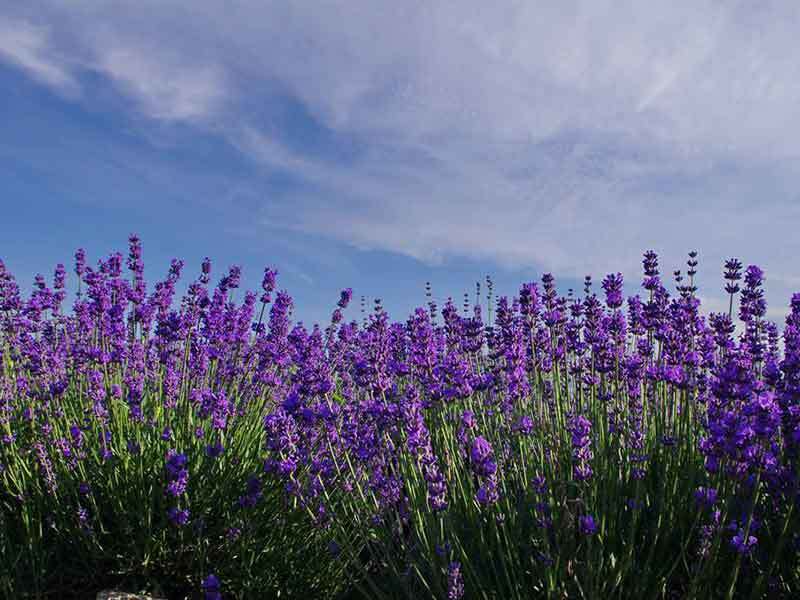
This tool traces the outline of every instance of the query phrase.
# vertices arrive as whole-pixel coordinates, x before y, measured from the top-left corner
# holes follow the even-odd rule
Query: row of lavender
[[[696,253],[690,253],[685,277],[675,271],[676,293],[669,294],[653,252],[644,254],[643,294],[624,299],[622,275],[607,275],[597,296],[588,277],[583,295],[559,295],[550,274],[494,304],[490,282],[485,320],[478,289],[474,305],[418,308],[405,322],[391,322],[379,303],[362,324],[342,319],[353,294],[345,289],[326,328],[290,324],[292,298],[276,288],[275,271],[266,269],[261,292],[233,301],[241,273],[234,267],[211,290],[208,260],[179,303],[173,299],[183,264],[174,260],[166,279],[146,292],[139,240],[132,236],[126,274],[120,253],[89,269],[80,250],[74,268],[82,287],[71,313],[63,313],[65,268],[58,266],[52,288],[40,277],[30,298],[23,300],[11,275],[0,266],[0,317],[3,371],[0,392],[0,556],[21,566],[0,579],[0,587],[35,589],[42,576],[75,572],[74,582],[93,564],[124,578],[156,580],[173,590],[204,590],[208,598],[282,591],[283,595],[468,598],[578,597],[683,595],[725,597],[791,594],[800,590],[797,454],[800,437],[800,295],[794,296],[782,336],[766,318],[761,269],[731,260],[724,267],[730,311],[703,317],[696,294]]]

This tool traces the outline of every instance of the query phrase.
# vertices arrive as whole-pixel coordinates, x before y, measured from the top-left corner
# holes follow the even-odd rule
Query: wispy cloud
[[[227,87],[224,74],[213,64],[174,53],[168,44],[160,43],[154,47],[152,40],[133,42],[115,34],[111,34],[105,24],[92,31],[68,30],[58,38],[53,35],[56,23],[36,24],[23,18],[15,17],[6,18],[0,15],[0,60],[22,69],[33,78],[66,95],[77,96],[81,89],[80,76],[92,73],[106,77],[126,95],[134,100],[139,111],[151,118],[166,121],[200,122],[212,118],[224,103]],[[69,39],[79,33],[78,39]]]
[[[782,2],[752,4],[686,1],[659,6],[593,0],[544,3],[425,2],[383,3],[349,0],[301,5],[179,2],[145,11],[140,3],[48,3],[34,16],[18,8],[10,19],[33,23],[20,44],[3,41],[0,54],[50,85],[75,80],[68,59],[108,78],[145,115],[163,121],[182,121],[220,135],[268,173],[285,172],[298,183],[290,192],[253,207],[254,219],[290,230],[320,234],[364,248],[386,249],[433,263],[454,255],[487,259],[513,267],[532,265],[574,276],[611,270],[638,273],[640,252],[651,247],[663,253],[667,272],[693,247],[701,251],[701,275],[715,282],[721,259],[734,253],[765,266],[771,293],[785,299],[797,281],[797,235],[800,135],[799,5]],[[303,135],[268,110],[275,99],[288,96],[305,108],[308,119],[335,139],[356,140],[360,151],[347,160],[310,151]],[[58,43],[41,32],[58,23]]]
[[[226,88],[222,73],[210,66],[202,65],[171,64],[159,51],[145,51],[130,47],[110,47],[99,53],[98,62],[94,68],[108,76],[128,94],[134,98],[143,112],[153,118],[163,120],[188,121],[201,120],[213,115],[224,101]]]
[[[51,45],[49,28],[32,25],[28,21],[4,18],[0,14],[0,61],[8,63],[23,70],[36,80],[55,89],[60,92],[71,95],[77,92],[78,86],[64,60]]]

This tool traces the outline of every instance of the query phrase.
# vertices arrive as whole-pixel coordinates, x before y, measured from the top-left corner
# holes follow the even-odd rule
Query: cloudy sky
[[[141,233],[152,278],[163,274],[172,255],[184,258],[192,271],[207,254],[219,268],[242,263],[249,284],[257,286],[264,264],[276,265],[306,320],[323,319],[343,286],[354,286],[357,296],[382,297],[397,318],[424,299],[424,281],[431,280],[439,297],[474,290],[474,282],[491,272],[501,291],[512,292],[522,282],[552,270],[565,289],[584,277],[622,270],[635,291],[643,250],[658,250],[666,273],[682,267],[686,251],[699,250],[701,293],[712,308],[721,307],[720,264],[729,255],[765,268],[772,317],[780,319],[792,291],[800,289],[800,41],[800,4],[793,2],[672,2],[659,9],[644,2],[471,2],[345,0],[341,2],[95,2],[6,2],[0,9],[0,110],[1,257],[25,282],[83,246],[95,257],[124,246],[129,231]]]

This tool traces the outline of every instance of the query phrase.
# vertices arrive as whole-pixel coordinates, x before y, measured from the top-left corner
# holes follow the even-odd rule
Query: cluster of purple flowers
[[[177,500],[186,494],[189,475],[188,468],[188,459],[186,455],[178,453],[175,449],[170,449],[167,453],[167,458],[165,467],[168,481],[165,493],[169,496]],[[181,526],[187,524],[190,514],[188,509],[182,509],[176,506],[173,506],[168,509],[168,515],[171,522],[176,525]]]
[[[579,415],[571,420],[569,427],[572,439],[573,457],[573,473],[576,481],[584,481],[592,477],[591,461],[593,457],[591,447],[591,422],[583,416]]]
[[[131,235],[126,277],[122,253],[115,253],[91,268],[83,251],[76,252],[77,297],[71,313],[65,313],[66,268],[57,266],[51,287],[39,276],[28,299],[0,261],[0,433],[0,482],[14,498],[30,492],[16,487],[24,480],[54,498],[66,483],[81,480],[85,462],[96,458],[110,470],[122,461],[144,460],[158,444],[168,519],[177,526],[193,523],[194,486],[206,485],[241,458],[228,445],[259,456],[264,472],[250,476],[238,492],[238,509],[252,509],[262,501],[266,484],[282,485],[287,506],[304,511],[319,529],[337,528],[335,538],[347,541],[353,527],[384,529],[397,546],[417,548],[406,539],[418,528],[437,522],[442,537],[452,515],[491,515],[492,527],[503,528],[516,512],[533,511],[539,529],[536,550],[548,566],[559,547],[553,520],[569,512],[574,529],[585,536],[610,531],[608,505],[597,501],[596,480],[616,477],[615,487],[632,496],[647,481],[648,465],[702,464],[705,471],[694,492],[705,536],[726,536],[727,545],[744,560],[755,553],[771,528],[753,526],[788,512],[797,492],[800,439],[800,294],[794,295],[782,334],[766,317],[762,270],[732,259],[725,263],[725,290],[730,296],[728,313],[702,315],[696,292],[696,253],[690,253],[686,279],[677,271],[675,296],[663,284],[655,252],[644,254],[643,294],[624,299],[622,274],[603,278],[604,303],[593,291],[588,276],[583,295],[559,294],[552,274],[522,285],[517,297],[499,297],[484,317],[480,298],[460,311],[451,299],[440,309],[432,299],[403,322],[392,322],[379,302],[362,323],[344,318],[354,292],[344,289],[325,328],[291,322],[292,298],[277,287],[277,271],[265,269],[260,294],[245,291],[239,304],[233,299],[242,279],[239,267],[231,267],[211,289],[211,263],[207,259],[179,302],[174,295],[184,264],[173,260],[167,276],[148,293],[139,238]],[[445,572],[449,598],[464,596],[464,570],[472,567],[449,556],[436,572]],[[219,581],[211,574],[203,585],[208,597],[219,596]],[[739,334],[733,319],[735,294],[739,295]],[[89,517],[81,505],[74,511],[83,527]],[[230,522],[227,526],[237,540],[242,529]]]
[[[494,453],[491,445],[483,436],[478,436],[473,440],[470,452],[470,460],[473,471],[480,480],[480,484],[476,493],[476,500],[483,505],[495,503],[498,499],[497,482],[497,465],[494,459]]]

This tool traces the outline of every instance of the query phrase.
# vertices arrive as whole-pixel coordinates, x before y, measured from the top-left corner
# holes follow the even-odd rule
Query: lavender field
[[[38,275],[31,295],[23,295],[13,275],[0,262],[0,595],[11,598],[90,597],[108,587],[147,591],[171,598],[635,598],[788,598],[800,595],[800,520],[797,515],[800,435],[800,294],[793,295],[785,324],[767,321],[762,269],[732,259],[720,266],[730,309],[707,315],[697,297],[697,253],[690,253],[684,271],[665,276],[654,252],[645,252],[640,293],[624,299],[622,274],[608,274],[598,284],[587,277],[584,290],[561,295],[551,274],[521,285],[515,297],[495,297],[491,278],[460,300],[437,305],[431,291],[410,316],[394,322],[379,303],[359,316],[349,288],[331,300],[331,321],[313,327],[292,322],[293,300],[268,267],[258,292],[240,290],[240,269],[220,271],[207,260],[191,269],[176,259],[156,285],[146,285],[140,240],[131,235],[128,251],[93,262],[79,249],[70,268],[58,264],[52,282]]]

